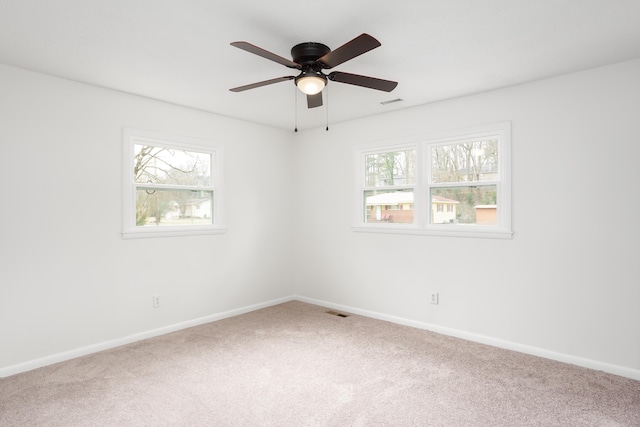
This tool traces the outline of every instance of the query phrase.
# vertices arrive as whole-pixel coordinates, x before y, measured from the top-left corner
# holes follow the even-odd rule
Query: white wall
[[[321,129],[301,133],[294,148],[296,169],[294,254],[295,284],[299,296],[409,320],[468,335],[517,344],[521,349],[532,348],[613,366],[617,371],[640,378],[640,173],[640,59],[621,64],[415,108],[401,110],[369,118],[331,125],[328,133]],[[355,233],[350,229],[353,203],[353,147],[363,143],[492,123],[512,121],[513,209],[513,240],[499,240]],[[428,292],[440,292],[440,305],[429,305]]]
[[[199,318],[290,296],[290,208],[292,134],[130,95],[50,77],[0,65],[0,179],[2,183],[0,219],[0,369]],[[121,239],[122,175],[122,126],[205,139],[225,144],[226,217],[229,231],[223,235],[132,240]],[[151,308],[153,294],[161,294],[164,306],[156,309]]]
[[[0,220],[0,373],[12,373],[15,366],[33,367],[31,361],[60,354],[224,312],[298,295],[310,299],[400,318],[443,329],[608,364],[640,379],[640,242],[639,208],[640,108],[640,64],[636,61],[364,119],[331,125],[332,129],[290,133],[0,65],[0,177],[2,184]],[[353,182],[352,148],[362,143],[504,121],[513,122],[513,240],[500,240],[352,233]],[[121,128],[125,126],[224,142],[228,233],[224,235],[138,240],[121,240]],[[161,293],[165,306],[153,310],[151,295]],[[428,305],[428,292],[440,292],[440,306]]]

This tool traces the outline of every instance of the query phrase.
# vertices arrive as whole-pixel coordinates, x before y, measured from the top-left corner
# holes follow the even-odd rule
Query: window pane
[[[134,144],[134,174],[135,182],[140,183],[168,184],[177,185],[202,186],[211,186],[211,169],[212,159],[210,154],[171,148],[166,148],[155,146]]]
[[[371,154],[365,154],[365,186],[370,187],[378,187],[400,185],[410,185],[415,183],[415,175],[416,153],[415,149]]]
[[[392,190],[382,191],[376,190],[364,191],[365,209],[364,222],[369,223],[413,223],[414,219],[414,203],[413,198],[414,194],[413,189],[397,190]]]
[[[497,185],[489,185],[487,186],[475,186],[443,188],[432,189],[431,193],[432,207],[431,224],[445,224],[452,223],[486,225],[497,225]]]
[[[432,183],[479,181],[498,180],[498,139],[490,139],[492,140],[473,141],[433,147],[431,151],[432,159]]]
[[[197,225],[208,225],[212,224],[213,191],[172,190],[161,190],[149,188],[138,187],[136,193],[136,226]]]

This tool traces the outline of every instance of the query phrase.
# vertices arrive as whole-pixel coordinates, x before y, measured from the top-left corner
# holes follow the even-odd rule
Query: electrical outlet
[[[430,303],[435,305],[439,304],[439,294],[436,292],[432,292],[430,295]]]
[[[161,306],[161,297],[158,295],[154,295],[153,298],[153,307],[156,308],[157,308]]]

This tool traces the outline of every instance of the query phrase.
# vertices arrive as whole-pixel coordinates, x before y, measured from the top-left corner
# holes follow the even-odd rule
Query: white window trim
[[[221,234],[226,232],[224,217],[223,174],[223,159],[224,153],[223,146],[206,140],[160,133],[124,127],[123,132],[123,199],[122,238],[127,239],[132,239],[158,237],[168,237],[202,235]],[[215,154],[215,160],[212,166],[212,188],[214,192],[213,209],[214,224],[208,225],[181,226],[145,227],[136,226],[135,221],[135,184],[133,179],[134,151],[135,142],[146,142],[158,146],[164,146]]]
[[[354,151],[355,193],[354,222],[351,230],[357,232],[420,235],[508,239],[512,238],[511,219],[512,214],[511,197],[511,123],[506,121],[498,123],[406,138],[392,142],[376,142],[358,146]],[[499,209],[498,224],[492,225],[428,224],[432,204],[427,201],[430,188],[439,186],[439,184],[429,185],[431,162],[429,148],[433,145],[459,141],[463,139],[473,139],[494,135],[499,136],[499,168],[500,178],[497,189],[497,194]],[[414,224],[405,224],[365,223],[363,214],[364,198],[363,192],[364,184],[364,155],[377,152],[402,150],[416,146],[416,157],[419,161],[416,166],[416,182],[414,196]],[[481,184],[494,184],[497,182],[489,181]]]

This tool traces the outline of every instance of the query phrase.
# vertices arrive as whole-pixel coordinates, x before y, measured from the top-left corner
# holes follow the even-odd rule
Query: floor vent
[[[345,314],[330,310],[330,311],[325,312],[328,314],[333,315],[335,316],[344,318],[349,317],[347,314]]]

